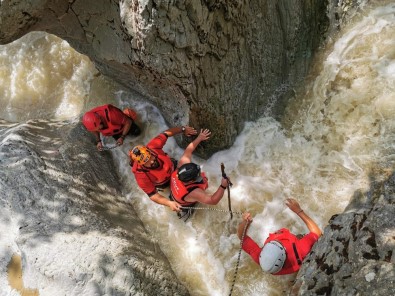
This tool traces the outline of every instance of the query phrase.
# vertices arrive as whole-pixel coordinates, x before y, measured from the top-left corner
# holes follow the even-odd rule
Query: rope
[[[105,151],[114,149],[120,146],[118,145],[114,145],[116,146],[103,146],[103,148],[99,151]]]
[[[219,209],[211,207],[204,207],[206,208],[200,207],[186,207],[182,206],[181,209],[185,209],[202,210],[208,210],[222,212],[227,213],[231,213],[240,215],[244,214],[242,212],[232,211]]]
[[[242,237],[240,242],[240,246],[238,254],[238,258],[237,260],[235,272],[233,278],[232,285],[230,290],[229,295],[230,296],[232,295],[233,289],[235,284],[238,271],[240,260],[242,248],[243,243],[247,228],[247,227],[249,223],[247,222],[244,227]]]
[[[233,289],[235,284],[239,266],[242,248],[243,243],[247,228],[247,227],[249,223],[246,223],[244,227],[239,249],[235,272],[233,277],[232,284],[229,295],[230,296],[232,295]],[[232,211],[219,209],[211,207],[204,208],[202,207],[185,207],[183,206],[180,208],[185,209],[204,210],[208,210],[220,212],[228,213],[230,212],[236,214],[241,215],[244,213],[240,212]]]

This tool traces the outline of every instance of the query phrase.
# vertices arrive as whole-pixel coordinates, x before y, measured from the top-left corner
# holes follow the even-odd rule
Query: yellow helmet
[[[145,146],[140,145],[135,147],[129,151],[129,155],[132,160],[132,161],[136,161],[141,165],[145,164],[150,158],[151,157],[151,153],[149,149]]]

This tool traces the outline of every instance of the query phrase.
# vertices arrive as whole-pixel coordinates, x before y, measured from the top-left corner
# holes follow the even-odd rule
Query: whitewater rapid
[[[343,211],[355,191],[369,189],[369,174],[378,166],[393,166],[395,120],[392,115],[395,108],[395,4],[371,9],[367,8],[356,22],[347,26],[320,54],[314,65],[309,79],[304,87],[300,87],[289,106],[283,121],[279,122],[268,115],[247,124],[231,148],[217,153],[207,160],[194,158],[208,175],[211,193],[220,185],[220,163],[224,163],[228,174],[234,185],[231,190],[232,206],[235,211],[250,211],[255,219],[248,233],[258,242],[263,242],[269,232],[286,226],[295,233],[304,233],[306,229],[303,224],[283,203],[286,198],[295,197],[306,211],[323,229],[332,215]],[[139,137],[127,139],[127,144],[113,152],[123,186],[124,198],[134,206],[140,218],[169,260],[177,276],[193,295],[226,295],[231,286],[239,249],[239,241],[235,233],[240,217],[236,215],[230,222],[228,213],[200,210],[186,224],[168,209],[153,203],[137,186],[128,164],[127,151],[134,145],[147,143],[155,135],[168,128],[158,109],[134,93],[127,92],[119,86],[98,74],[91,62],[71,49],[66,42],[42,33],[34,33],[0,49],[0,117],[10,121],[22,121],[32,118],[74,119],[93,106],[109,102],[121,107],[130,106],[138,111],[144,132]],[[281,277],[264,274],[252,260],[243,252],[235,287],[235,295],[282,295],[291,286],[294,275]],[[165,151],[178,159],[183,151],[170,138]],[[216,208],[226,211],[228,207],[225,196]]]

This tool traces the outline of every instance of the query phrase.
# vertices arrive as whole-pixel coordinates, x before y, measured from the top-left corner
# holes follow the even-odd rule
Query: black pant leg
[[[133,121],[130,129],[128,133],[128,135],[137,136],[141,134],[141,130],[139,126]]]

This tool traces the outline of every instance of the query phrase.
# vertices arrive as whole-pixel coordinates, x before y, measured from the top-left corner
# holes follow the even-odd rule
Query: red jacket
[[[298,249],[297,244],[298,240],[296,236],[289,232],[289,229],[283,228],[274,233],[270,233],[269,236],[264,243],[264,245],[271,241],[276,241],[280,242],[283,247],[285,248],[287,256],[283,268],[278,272],[273,275],[281,275],[286,274],[293,273],[299,270],[301,265],[304,258],[307,254],[304,254],[303,259]]]
[[[166,134],[162,133],[157,136],[150,141],[146,146],[156,155],[160,164],[160,167],[156,169],[148,169],[141,165],[136,162],[133,163],[132,171],[136,179],[136,181],[139,186],[148,196],[153,196],[156,192],[156,187],[163,185],[170,181],[171,175],[175,168],[173,162],[169,156],[162,150],[163,146],[166,144],[168,137]]]
[[[116,135],[121,133],[129,117],[124,114],[121,110],[110,104],[100,106],[93,109],[91,111],[99,115],[108,127],[99,131],[105,136],[111,136]]]
[[[172,196],[176,202],[183,206],[189,206],[194,204],[197,202],[191,202],[185,201],[185,197],[196,188],[201,188],[199,189],[206,190],[208,187],[208,180],[204,172],[201,173],[202,178],[203,176],[203,181],[200,183],[194,183],[186,185],[178,179],[177,175],[178,171],[177,169],[176,171],[174,171],[171,177],[170,185],[171,191]]]
[[[270,233],[264,244],[269,242],[275,240],[281,243],[286,250],[287,256],[283,268],[278,272],[273,275],[281,275],[290,274],[298,271],[304,259],[310,251],[315,242],[319,239],[316,233],[311,232],[299,239],[286,228],[282,228],[274,233]],[[258,265],[259,263],[259,256],[262,249],[256,243],[256,242],[246,235],[243,242],[243,250],[247,252]]]

